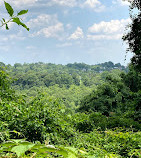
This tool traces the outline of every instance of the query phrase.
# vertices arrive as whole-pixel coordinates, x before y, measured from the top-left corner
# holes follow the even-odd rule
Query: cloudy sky
[[[109,61],[116,63],[120,62],[122,64],[126,65],[130,60],[131,54],[127,54],[127,59],[125,62],[126,48],[127,47],[121,39],[122,36],[125,31],[125,26],[130,22],[129,15],[128,7],[128,2],[122,2],[122,0],[5,0],[10,3],[16,11],[20,11],[22,9],[28,9],[29,11],[27,15],[22,16],[23,20],[30,29],[29,33],[24,28],[16,26],[16,24],[10,24],[10,30],[8,31],[3,28],[0,28],[0,61],[6,63],[14,64],[15,63],[25,63],[37,62],[41,61],[46,63],[51,62],[49,63],[64,64],[78,62],[83,62],[89,64],[95,64],[104,62]],[[4,7],[2,0],[0,2],[0,18],[7,16]]]

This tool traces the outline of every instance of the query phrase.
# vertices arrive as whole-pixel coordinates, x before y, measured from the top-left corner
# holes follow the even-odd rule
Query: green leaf
[[[21,10],[17,15],[17,16],[25,14],[29,11],[27,10]]]
[[[3,142],[2,147],[9,147],[17,144],[15,144],[15,143],[11,141],[8,141],[4,143]]]
[[[71,152],[68,153],[68,158],[77,158],[75,154]]]
[[[49,157],[49,153],[36,152],[36,156],[39,157],[45,158],[44,157],[46,158],[50,158]],[[48,156],[48,157],[47,157],[47,156]]]
[[[4,1],[5,7],[9,15],[12,17],[14,13],[14,11],[10,4]]]
[[[58,150],[53,148],[43,147],[45,148],[41,148],[40,147],[39,152],[56,152]]]
[[[9,30],[9,28],[7,24],[6,25],[6,30]]]
[[[31,149],[38,149],[46,146],[42,144],[35,144],[35,146]]]
[[[5,23],[5,19],[3,18],[2,19]]]
[[[27,141],[23,141],[19,143],[21,144],[19,145],[30,145],[34,143],[32,143]]]
[[[8,152],[6,151],[12,151],[10,150],[14,147],[12,146],[8,147],[4,147],[0,148],[0,152],[6,152],[4,151]]]
[[[13,147],[11,151],[16,153],[19,158],[21,156],[24,155],[24,153],[30,149],[35,145],[33,144],[29,145],[21,145]]]
[[[68,156],[68,152],[62,149],[60,149],[56,151],[56,153],[65,157],[66,157]]]
[[[64,147],[65,149],[76,154],[78,154],[78,149],[71,147]]]
[[[19,18],[17,17],[11,19],[13,19],[12,23],[13,22],[14,22],[18,24],[19,26],[21,23],[21,22]]]
[[[18,23],[17,24],[22,26],[28,30],[29,32],[29,28],[23,23],[22,23],[18,17],[12,18],[14,20],[12,22]]]

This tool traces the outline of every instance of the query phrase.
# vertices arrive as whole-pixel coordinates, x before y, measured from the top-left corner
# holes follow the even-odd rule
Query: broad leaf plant
[[[5,8],[7,12],[9,15],[9,19],[7,20],[4,18],[3,18],[0,20],[1,22],[0,28],[1,27],[5,26],[6,30],[9,30],[8,24],[11,22],[13,22],[17,24],[18,25],[22,26],[23,27],[28,31],[29,31],[29,28],[23,23],[21,18],[19,17],[22,15],[27,13],[29,11],[27,10],[22,10],[17,13],[18,14],[13,14],[15,13],[14,10],[10,4],[4,1]]]

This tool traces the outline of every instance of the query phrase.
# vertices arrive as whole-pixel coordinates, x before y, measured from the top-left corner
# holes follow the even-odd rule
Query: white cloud
[[[47,4],[50,5],[57,5],[55,4],[62,6],[73,7],[77,5],[77,1],[75,0],[49,0],[51,1]]]
[[[40,0],[6,0],[7,3],[8,1],[8,3],[17,7],[20,7],[24,5],[31,6],[32,6],[37,2]],[[1,4],[3,3],[2,1]]]
[[[46,3],[50,6],[57,5],[68,7],[76,7],[87,8],[91,8],[95,11],[98,12],[102,11],[105,7],[99,0],[50,0],[50,2]]]
[[[122,6],[127,6],[125,5],[129,6],[131,4],[128,2],[129,0],[115,0],[111,3],[116,4],[118,4]],[[131,1],[133,0],[130,0]]]
[[[5,36],[3,34],[0,38],[0,42],[4,42],[7,43],[8,41],[12,42],[10,41],[20,40],[24,40],[26,38],[22,33],[21,31],[16,34],[9,34]]]
[[[84,38],[83,30],[79,27],[77,27],[77,28],[73,34],[72,33],[68,39],[70,39],[75,40]]]
[[[39,15],[35,18],[34,19],[30,19],[28,23],[27,24],[29,27],[34,28],[42,28],[48,26],[54,25],[54,24],[58,23],[57,15],[51,15],[45,14],[41,14]]]
[[[56,25],[52,26],[50,26],[46,28],[41,29],[38,33],[37,31],[37,35],[43,34],[46,38],[51,38],[49,37],[58,38],[62,38],[60,36],[60,32],[61,34],[64,30],[63,24],[61,23],[57,23]]]
[[[25,38],[21,31],[16,34],[11,33],[11,32],[7,34],[6,31],[8,30],[6,30],[1,33],[3,34],[0,34],[0,50],[6,51],[6,52],[11,50],[12,47],[13,49],[13,47],[16,43],[16,41],[24,41],[22,40],[26,39],[26,36]]]
[[[72,25],[71,24],[67,24],[66,27],[68,30],[72,28]]]
[[[8,36],[8,40],[23,40],[27,38],[22,35],[18,34],[16,34],[18,35],[14,34],[12,34]]]
[[[61,39],[62,37],[61,32],[63,35],[64,30],[64,26],[63,23],[62,23],[58,20],[57,15],[50,15],[46,14],[42,14],[38,16],[37,17],[37,18],[32,19],[26,24],[33,29],[34,29],[34,33],[31,36],[33,37],[41,35],[45,36],[47,38],[56,38]]]
[[[31,45],[27,46],[26,47],[27,50],[31,50],[36,49],[36,47]]]
[[[89,32],[96,33],[98,32],[109,33],[107,34],[112,33],[119,32],[123,32],[124,29],[126,24],[130,22],[130,19],[122,19],[120,20],[112,20],[109,22],[107,22],[103,21],[98,24],[94,24],[93,26],[89,28]]]
[[[117,40],[121,39],[121,38],[123,34],[117,34],[113,35],[87,35],[88,40],[103,40],[101,39],[106,40]]]
[[[100,1],[96,0],[86,0],[81,6],[81,7],[85,7],[92,8],[94,11],[99,12],[103,11],[105,7]]]
[[[47,38],[53,38],[62,39],[61,33],[65,32],[64,31],[64,28],[62,23],[59,23],[55,24],[55,25],[44,28],[38,31],[33,33],[31,36],[33,37],[41,35],[45,36]]]
[[[98,12],[102,11],[105,7],[99,0],[7,0],[7,2],[11,4],[13,6],[18,8],[29,7],[27,8],[32,7],[46,6],[48,7],[56,5],[66,7],[74,7],[87,8],[91,8],[95,11]],[[65,12],[64,13],[64,14],[68,14],[68,11],[67,11]],[[4,1],[0,1],[0,4],[4,3],[2,2]]]
[[[123,19],[119,20],[112,20],[108,22],[103,21],[97,24],[95,24],[89,28],[88,27],[89,34],[87,35],[88,39],[96,40],[105,39],[121,39],[122,36],[124,32],[125,28],[125,27],[130,21],[130,19]]]

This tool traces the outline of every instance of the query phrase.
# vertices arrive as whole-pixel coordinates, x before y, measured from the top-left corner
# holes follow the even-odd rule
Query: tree
[[[131,3],[130,7],[130,15],[132,22],[129,26],[128,29],[130,30],[123,36],[123,40],[127,42],[129,45],[129,49],[128,47],[127,51],[131,51],[134,54],[132,58],[131,57],[131,62],[135,69],[139,72],[141,72],[141,0],[133,0],[129,2]],[[133,9],[136,9],[137,8],[139,12],[138,13],[138,14],[133,13]]]
[[[5,69],[5,68],[0,66],[0,103],[5,97],[8,101],[9,100],[13,99],[14,95],[13,97],[14,92],[11,88],[11,84],[12,80],[11,79],[7,73]]]
[[[129,49],[128,47],[127,51],[131,51],[134,54],[132,58],[131,59],[131,63],[129,67],[129,71],[128,74],[123,77],[123,80],[128,87],[129,87],[132,92],[131,94],[130,105],[131,103],[134,107],[135,112],[134,116],[134,120],[140,120],[141,118],[141,109],[140,105],[141,99],[140,101],[141,91],[141,0],[130,0],[131,5],[130,6],[130,15],[132,22],[129,26],[129,31],[123,36],[123,40],[127,42],[129,45]],[[138,13],[134,12],[134,9],[138,10]]]
[[[13,22],[25,28],[29,31],[29,28],[22,22],[21,21],[22,19],[18,17],[20,16],[27,13],[29,11],[27,10],[22,10],[15,15],[14,16],[14,11],[10,4],[4,1],[4,4],[8,14],[9,14],[10,17],[9,20],[7,20],[4,18],[2,18],[0,27],[1,27],[5,26],[7,31],[8,29],[9,31],[8,23]]]
[[[127,74],[123,74],[122,78],[123,76],[123,82],[127,85],[125,86],[129,87],[132,92],[139,92],[137,91],[141,90],[141,73],[137,72],[131,64],[129,66],[129,72]]]

